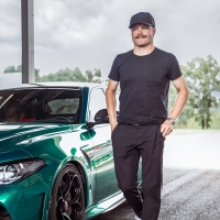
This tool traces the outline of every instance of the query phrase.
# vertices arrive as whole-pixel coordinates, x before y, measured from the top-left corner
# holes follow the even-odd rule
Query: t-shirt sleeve
[[[112,65],[111,70],[108,76],[109,78],[115,81],[119,81],[120,79],[118,67],[118,55],[114,60]]]
[[[168,65],[168,77],[170,80],[174,80],[181,76],[182,74],[182,72],[181,72],[179,64],[175,56],[171,54],[169,58]]]

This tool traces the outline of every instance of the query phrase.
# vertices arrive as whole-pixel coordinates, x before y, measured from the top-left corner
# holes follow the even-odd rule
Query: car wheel
[[[0,209],[0,220],[12,220],[12,219],[7,211],[1,206]]]
[[[54,185],[53,188],[51,197],[50,202],[49,219],[52,220],[83,220],[84,215],[85,203],[84,190],[81,176],[79,172],[75,166],[71,164],[67,164],[62,168],[57,177]]]

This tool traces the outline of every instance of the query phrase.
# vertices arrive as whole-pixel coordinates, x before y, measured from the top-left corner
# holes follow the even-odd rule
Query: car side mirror
[[[87,124],[87,128],[89,129],[91,128],[95,125],[105,123],[109,123],[109,118],[107,109],[103,109],[99,110],[95,115],[95,119],[94,117],[95,122],[88,122]],[[118,117],[119,112],[117,110],[116,113]]]
[[[109,118],[107,109],[102,109],[98,111],[95,116],[95,122],[100,123],[109,123]]]

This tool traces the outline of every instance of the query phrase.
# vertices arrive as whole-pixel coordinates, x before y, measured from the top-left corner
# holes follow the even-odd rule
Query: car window
[[[18,89],[0,90],[0,122],[13,122],[11,123],[20,122],[52,122],[56,122],[56,120],[67,122],[77,122],[80,116],[81,95],[81,91],[72,89],[46,88],[24,88]]]
[[[116,111],[119,111],[119,95],[120,94],[116,93]]]
[[[98,111],[102,109],[106,109],[107,108],[106,103],[105,93],[104,93],[103,89],[99,88],[98,89],[94,89],[92,90],[90,95],[89,110],[89,120],[90,122],[94,122],[95,121],[94,119],[95,115]]]
[[[78,109],[79,105],[79,98],[72,98],[67,99],[59,99],[53,100],[49,102],[48,103],[48,104],[50,111],[51,114],[55,114],[60,113],[60,114],[65,113],[76,113]]]

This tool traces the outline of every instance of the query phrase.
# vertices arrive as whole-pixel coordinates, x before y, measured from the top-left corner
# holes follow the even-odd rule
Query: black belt
[[[119,124],[129,125],[134,126],[145,126],[150,124],[144,123],[129,123],[119,122]]]

